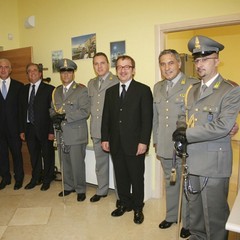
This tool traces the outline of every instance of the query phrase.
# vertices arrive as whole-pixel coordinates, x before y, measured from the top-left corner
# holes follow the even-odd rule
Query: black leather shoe
[[[64,196],[66,196],[72,193],[73,192],[75,192],[75,190],[64,190]],[[59,197],[63,197],[63,191],[58,194]]]
[[[95,194],[94,196],[90,198],[90,202],[96,202],[100,200],[102,198],[104,198],[108,195],[99,195]]]
[[[111,216],[118,217],[118,216],[122,216],[126,211],[129,212],[133,209],[129,208],[128,208],[124,206],[119,206],[118,208],[114,210],[111,214]]]
[[[15,185],[14,186],[14,190],[19,190],[22,186],[22,182],[16,181]]]
[[[190,236],[191,234],[189,230],[190,229],[182,228],[180,232],[180,237],[182,238],[186,238]]]
[[[4,178],[2,178],[2,180],[0,184],[0,190],[4,189],[6,186],[11,184],[11,180],[7,180]]]
[[[77,201],[84,201],[86,198],[86,194],[84,193],[80,193],[78,194],[77,195]]]
[[[159,224],[159,228],[164,229],[171,227],[171,225],[175,222],[169,222],[165,220],[164,220]]]
[[[36,184],[37,183],[31,182],[29,183],[25,186],[26,191],[27,190],[33,189],[36,185]]]
[[[43,183],[40,189],[41,191],[45,191],[49,189],[50,187],[50,183]]]
[[[137,210],[139,211],[134,211],[134,223],[139,224],[141,224],[144,220],[144,216],[142,210]]]

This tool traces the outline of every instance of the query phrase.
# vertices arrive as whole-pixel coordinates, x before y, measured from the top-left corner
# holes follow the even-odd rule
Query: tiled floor
[[[162,230],[158,228],[159,222],[164,219],[165,213],[165,205],[164,200],[156,199],[149,199],[145,204],[144,210],[145,220],[143,224],[137,225],[133,223],[133,212],[129,212],[118,218],[111,217],[111,213],[115,207],[115,195],[112,189],[109,193],[108,197],[102,199],[96,203],[91,203],[89,200],[91,196],[95,194],[95,186],[89,185],[87,189],[87,199],[83,202],[77,202],[75,193],[65,197],[65,202],[57,195],[61,191],[61,182],[55,180],[48,191],[44,192],[40,191],[40,185],[31,190],[26,190],[23,188],[17,191],[13,191],[13,184],[0,191],[0,239],[3,240],[94,240],[135,240],[133,239],[142,240],[156,239],[167,240],[177,240],[177,226],[173,225],[170,229]],[[29,180],[29,176],[25,180],[25,186]]]
[[[143,224],[137,226],[133,221],[133,212],[125,213],[122,217],[116,218],[112,217],[111,214],[115,207],[115,195],[112,189],[109,193],[108,197],[102,199],[96,203],[91,203],[89,200],[91,196],[95,194],[95,186],[89,185],[87,188],[87,199],[83,202],[77,202],[75,193],[65,197],[65,204],[62,198],[58,197],[58,194],[61,190],[61,182],[55,181],[51,184],[51,188],[47,192],[40,191],[40,185],[31,190],[26,190],[23,188],[17,191],[13,191],[13,184],[9,185],[5,189],[0,191],[0,239],[3,240],[64,240],[89,240],[93,239],[108,240],[112,239],[117,240],[139,239],[143,240],[156,239],[176,239],[176,226],[166,230],[160,230],[158,227],[159,222],[164,218],[165,205],[158,199],[151,199],[146,202],[144,208],[145,220]],[[26,177],[25,186],[29,179]]]

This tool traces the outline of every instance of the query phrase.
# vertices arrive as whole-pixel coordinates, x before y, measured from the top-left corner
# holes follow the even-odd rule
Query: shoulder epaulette
[[[235,87],[240,86],[235,82],[233,81],[228,79],[224,79],[225,82]]]

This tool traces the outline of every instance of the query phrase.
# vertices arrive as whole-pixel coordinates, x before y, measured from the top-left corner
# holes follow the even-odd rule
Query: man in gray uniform
[[[187,149],[189,156],[187,159],[188,171],[188,184],[187,189],[189,193],[190,221],[190,229],[191,235],[189,239],[194,240],[227,240],[228,236],[225,226],[229,213],[229,208],[227,200],[229,187],[229,179],[231,175],[232,167],[232,158],[231,137],[230,132],[233,127],[240,109],[240,87],[233,86],[230,81],[225,80],[218,72],[219,58],[219,51],[223,50],[223,45],[211,39],[204,36],[195,36],[188,42],[188,47],[194,57],[195,67],[201,81],[195,84],[188,90],[185,103],[186,109],[186,121],[188,128],[184,127],[184,123],[179,122],[177,130],[173,134],[173,141],[187,144]]]
[[[87,87],[76,83],[74,80],[74,72],[77,68],[77,65],[72,61],[68,59],[61,59],[58,64],[62,85],[58,86],[53,92],[52,101],[50,112],[56,130],[57,127],[57,138],[62,166],[63,170],[64,192],[63,191],[59,193],[60,197],[68,195],[71,193],[76,191],[78,201],[84,201],[86,197],[85,193],[86,191],[86,183],[85,162],[86,146],[88,142],[88,133],[87,120],[90,114],[90,100],[88,96],[88,92]]]
[[[109,62],[107,56],[101,52],[97,52],[93,58],[93,67],[97,76],[88,82],[88,90],[91,103],[91,111],[90,132],[93,143],[94,150],[95,154],[96,162],[95,170],[97,178],[98,186],[96,193],[90,200],[91,202],[95,202],[99,201],[102,197],[106,197],[108,193],[109,185],[109,153],[104,151],[101,146],[101,127],[103,106],[105,97],[105,93],[108,88],[120,82],[119,81],[118,78],[109,71]]]
[[[165,177],[166,203],[166,218],[158,225],[162,229],[169,228],[172,224],[177,222],[178,216],[178,209],[180,186],[182,171],[182,159],[173,155],[173,149],[172,134],[176,128],[176,124],[179,114],[184,114],[184,98],[186,91],[190,84],[198,82],[199,80],[192,78],[187,78],[181,71],[181,60],[179,54],[174,49],[166,49],[161,52],[159,56],[159,64],[161,72],[162,80],[155,84],[153,93],[154,97],[153,107],[154,111],[153,124],[153,141],[158,158],[161,162]],[[183,227],[181,230],[180,236],[185,238],[190,235],[188,228],[189,228],[189,211],[187,202],[185,197],[183,197],[182,222]],[[176,180],[175,184],[171,184],[170,180],[171,172],[173,168],[176,170]],[[173,159],[177,159],[174,162]]]

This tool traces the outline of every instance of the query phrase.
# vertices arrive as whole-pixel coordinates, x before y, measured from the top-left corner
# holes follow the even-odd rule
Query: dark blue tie
[[[34,109],[33,105],[34,107],[35,92],[35,85],[32,85],[32,90],[30,96],[28,110],[28,119],[30,122],[30,123],[34,124]]]

